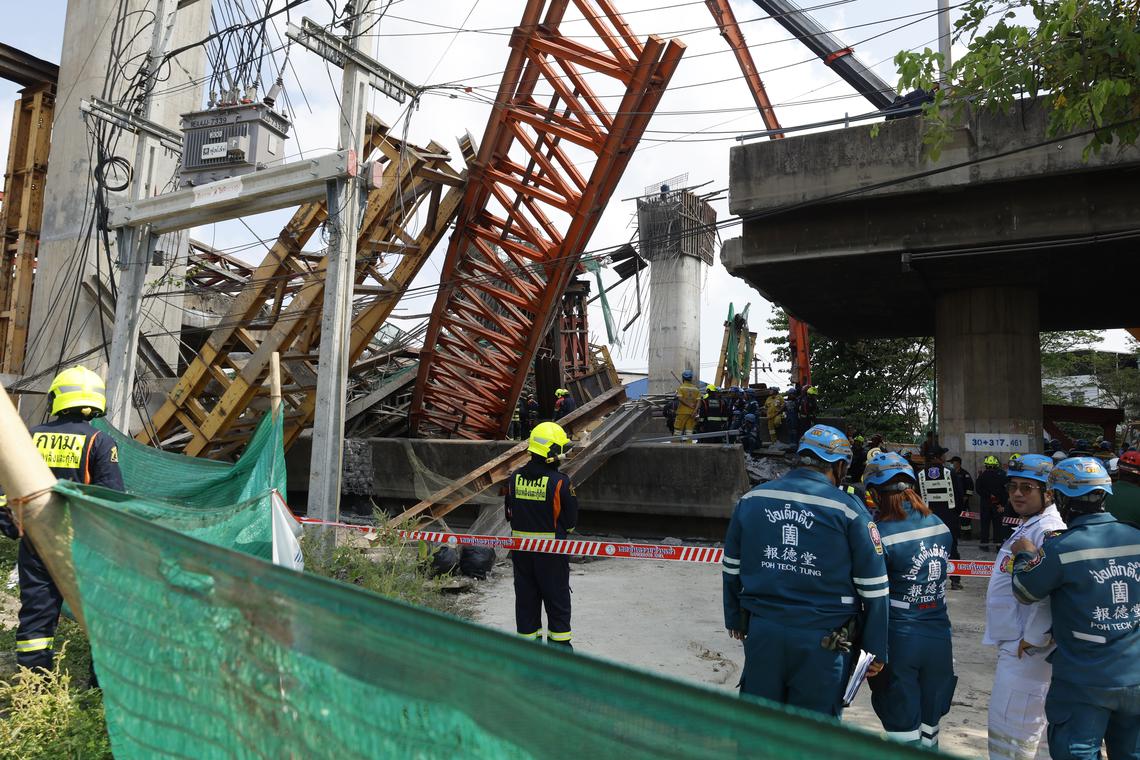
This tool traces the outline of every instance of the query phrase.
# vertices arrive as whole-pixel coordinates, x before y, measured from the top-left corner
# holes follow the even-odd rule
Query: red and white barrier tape
[[[720,564],[723,559],[723,549],[716,547],[652,544],[571,539],[551,539],[401,530],[398,535],[405,540],[418,540],[455,546],[480,546],[500,549],[564,555],[676,561],[703,564]],[[950,560],[948,574],[963,576],[990,576],[994,562],[989,561]],[[368,533],[375,532],[372,526],[322,521],[306,517],[297,517],[304,524],[323,524]]]
[[[1023,520],[1019,517],[1008,516],[1004,517],[1001,517],[1001,522],[1006,525],[1018,526],[1022,524]],[[981,514],[976,512],[961,512],[959,517],[981,520]]]

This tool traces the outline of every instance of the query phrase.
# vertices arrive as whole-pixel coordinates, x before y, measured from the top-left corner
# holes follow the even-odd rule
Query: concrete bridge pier
[[[997,446],[998,452],[979,450],[990,445],[973,442],[966,438],[1023,435],[1029,444],[1018,451],[1041,452],[1042,396],[1040,377],[1039,300],[1037,291],[1031,287],[999,286],[952,291],[935,296],[935,330],[937,398],[940,443],[963,458],[963,466],[975,474],[987,454],[996,452],[1003,461],[1014,448]]]

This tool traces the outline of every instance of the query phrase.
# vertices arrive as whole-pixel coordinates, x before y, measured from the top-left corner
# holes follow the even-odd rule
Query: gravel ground
[[[723,626],[720,575],[718,567],[674,562],[606,559],[571,566],[574,611],[573,625],[575,649],[641,669],[728,690],[735,690],[743,660],[742,645],[730,639]],[[942,720],[941,748],[965,757],[983,757],[986,753],[987,712],[997,651],[981,644],[986,578],[964,578],[964,590],[949,592],[958,685],[951,712]],[[510,561],[500,563],[490,581],[480,585],[474,604],[476,622],[513,632],[514,628]],[[873,731],[882,729],[870,706],[869,689],[863,688],[854,705],[844,712],[844,720]],[[967,542],[962,545],[963,559],[994,559]]]

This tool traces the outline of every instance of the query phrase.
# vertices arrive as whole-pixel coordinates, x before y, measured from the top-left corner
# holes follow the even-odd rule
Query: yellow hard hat
[[[528,451],[543,457],[548,461],[562,454],[568,446],[570,440],[564,429],[559,425],[553,422],[542,422],[533,429],[529,438]]]
[[[555,392],[555,396],[558,397],[569,395],[569,390],[562,388],[558,388]]]
[[[52,402],[52,414],[57,415],[64,411],[72,409],[89,409],[102,415],[106,408],[105,384],[102,378],[96,373],[82,366],[76,366],[65,370],[57,375],[51,384],[49,392]]]

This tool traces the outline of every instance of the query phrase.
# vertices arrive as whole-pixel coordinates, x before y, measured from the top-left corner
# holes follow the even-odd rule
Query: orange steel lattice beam
[[[25,88],[15,106],[4,189],[3,212],[0,218],[0,372],[16,374],[21,372],[25,356],[43,205],[55,101],[56,84],[52,81],[31,85]]]
[[[590,24],[598,44],[588,45],[580,35],[564,36],[559,27],[572,0],[529,0],[511,40],[512,49],[451,239],[423,350],[410,418],[412,431],[424,435],[455,435],[473,439],[501,437],[507,429],[529,367],[544,336],[561,309],[561,298],[595,227],[684,52],[684,44],[652,36],[641,43],[608,0],[573,0],[573,5]],[[621,85],[623,92],[618,108],[609,110],[593,85],[604,77]],[[584,151],[594,163],[588,179],[579,171],[571,155]]]
[[[145,443],[177,442],[186,454],[228,458],[243,446],[267,403],[270,358],[275,351],[281,355],[285,446],[291,445],[303,429],[311,425],[314,413],[322,300],[328,255],[301,251],[328,216],[323,202],[300,206],[263,261],[236,294],[228,314],[222,318],[148,425],[136,437]],[[371,190],[359,235],[356,269],[354,313],[350,334],[349,362],[368,361],[374,337],[447,229],[458,210],[467,178],[450,167],[446,151],[435,142],[421,149],[390,136],[383,124],[370,120],[370,143],[384,169],[377,189]],[[226,277],[221,268],[211,274]]]

